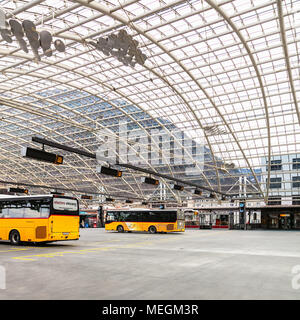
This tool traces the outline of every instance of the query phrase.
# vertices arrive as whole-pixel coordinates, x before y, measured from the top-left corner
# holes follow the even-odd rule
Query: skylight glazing
[[[239,193],[240,176],[247,176],[249,193],[267,200],[270,193],[269,181],[273,177],[269,163],[279,155],[286,160],[292,154],[296,159],[300,153],[300,115],[299,111],[300,65],[299,50],[300,0],[274,1],[243,0],[139,1],[91,1],[83,0],[65,1],[39,0],[18,1],[2,0],[0,6],[6,13],[7,19],[28,20],[34,21],[38,31],[47,30],[56,38],[65,42],[66,52],[53,51],[52,57],[41,56],[41,61],[36,61],[31,51],[24,53],[18,46],[17,40],[10,43],[0,40],[0,124],[1,176],[3,180],[67,187],[80,190],[147,199],[155,198],[155,189],[141,184],[141,173],[127,170],[119,181],[96,173],[96,161],[65,153],[64,165],[58,166],[39,163],[20,158],[20,146],[31,146],[31,136],[39,136],[91,152],[97,152],[104,142],[103,137],[122,142],[127,148],[127,157],[113,146],[110,156],[119,155],[124,161],[201,184],[206,187],[232,194]],[[113,56],[106,56],[90,44],[99,37],[105,37],[124,29],[139,43],[141,51],[148,57],[144,65],[126,66]],[[162,180],[166,184],[170,197],[179,201],[193,196],[189,187],[182,194],[169,188],[170,181]],[[184,163],[178,163],[185,145],[183,134],[194,146],[186,149]],[[183,164],[195,167],[197,174],[190,175]],[[284,190],[298,196],[300,189]],[[119,131],[122,123],[126,123],[125,131]],[[154,141],[146,153],[149,139]],[[289,183],[282,183],[285,189],[291,188]],[[235,165],[224,171],[229,164]]]

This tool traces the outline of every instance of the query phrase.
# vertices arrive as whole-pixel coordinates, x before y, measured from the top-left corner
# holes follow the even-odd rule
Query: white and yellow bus
[[[122,232],[127,231],[127,232],[136,231],[145,231],[153,234],[159,232],[184,232],[185,230],[184,214],[182,210],[178,209],[161,210],[143,209],[132,209],[128,210],[124,209],[118,209],[114,210],[106,210],[105,228],[106,230]]]
[[[79,240],[79,207],[77,198],[55,195],[37,195],[35,196],[5,196],[0,198],[0,240],[9,240],[12,245],[17,245],[23,242],[48,242],[68,240]]]

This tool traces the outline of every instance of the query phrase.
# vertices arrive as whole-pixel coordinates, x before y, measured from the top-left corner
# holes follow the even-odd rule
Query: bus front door
[[[141,231],[139,227],[139,224],[136,222],[125,222],[126,225],[128,229],[128,231]]]

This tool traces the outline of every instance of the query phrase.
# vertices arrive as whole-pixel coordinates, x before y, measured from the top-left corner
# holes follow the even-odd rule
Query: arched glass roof
[[[89,192],[102,192],[114,196],[120,195],[150,200],[165,190],[173,198],[179,200],[193,195],[189,186],[182,193],[172,190],[169,181],[162,179],[167,187],[155,189],[140,182],[141,173],[126,169],[121,180],[96,173],[97,161],[61,151],[65,157],[63,165],[58,166],[21,158],[20,146],[38,146],[30,141],[33,136],[40,136],[59,143],[107,156],[112,164],[117,160],[141,166],[185,180],[194,181],[206,187],[231,194],[238,194],[242,177],[246,177],[250,192],[267,200],[271,193],[272,163],[286,155],[286,164],[300,158],[300,107],[299,103],[300,77],[299,35],[300,31],[300,0],[273,1],[243,0],[224,1],[206,0],[175,1],[131,0],[127,1],[53,0],[1,0],[0,7],[5,13],[7,21],[14,19],[19,21],[32,20],[38,32],[46,30],[66,44],[65,53],[54,50],[52,56],[46,57],[41,49],[39,62],[30,49],[28,53],[21,50],[16,39],[11,43],[0,40],[0,156],[2,180],[77,189]],[[125,29],[139,44],[140,51],[148,57],[143,65],[126,66],[115,57],[106,55],[91,44],[100,37],[104,38]],[[281,182],[290,182],[290,175]],[[190,166],[193,172],[187,172]],[[286,184],[287,193],[290,187]]]

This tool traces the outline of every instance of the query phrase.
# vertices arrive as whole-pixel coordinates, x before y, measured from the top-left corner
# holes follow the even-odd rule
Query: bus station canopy
[[[182,192],[173,190],[168,180],[160,179],[161,185],[156,189],[141,182],[142,173],[127,169],[119,179],[96,173],[96,166],[106,163],[48,147],[46,151],[62,154],[65,159],[61,166],[23,158],[20,153],[20,147],[42,148],[30,140],[34,135],[89,152],[108,156],[112,165],[118,160],[160,172],[185,180],[192,181],[211,189],[230,193],[232,186],[245,176],[258,196],[268,200],[271,160],[282,155],[295,154],[300,156],[300,66],[299,45],[300,23],[300,1],[296,0],[189,0],[127,0],[96,1],[84,0],[0,0],[2,30],[10,30],[12,42],[0,37],[0,160],[1,180],[77,190],[148,200],[154,199],[164,192],[175,199],[193,197],[192,188],[188,187]],[[125,33],[130,36],[120,44],[126,46],[126,41],[137,46],[139,58],[145,59],[133,65],[124,63],[122,55],[109,53],[97,44]],[[18,36],[17,24],[23,25],[25,20],[33,22],[40,37],[40,43],[47,47],[47,33],[52,35],[51,52],[41,48],[34,50],[33,34],[24,34],[25,46]],[[184,162],[175,162],[174,147],[176,156],[185,152]],[[193,142],[191,148],[185,147],[183,136]],[[195,171],[191,174],[186,170],[190,165]],[[145,149],[152,137],[151,150]],[[123,151],[115,145],[122,141]],[[45,189],[37,188],[35,192],[45,193]]]

